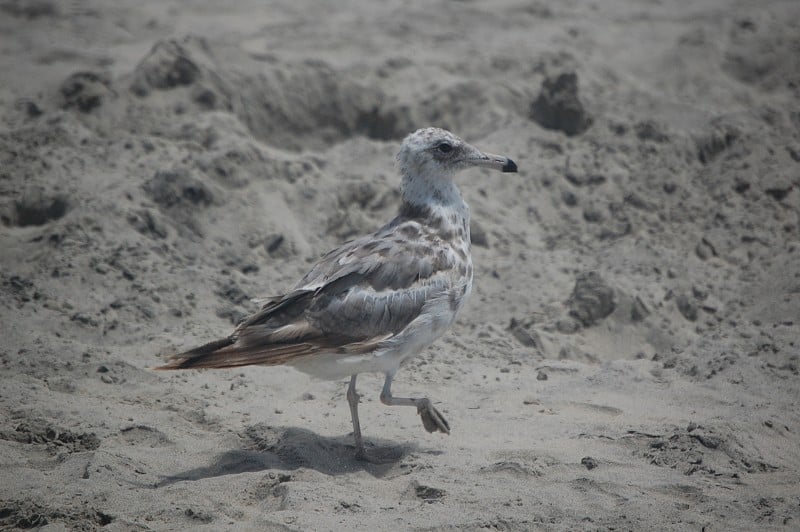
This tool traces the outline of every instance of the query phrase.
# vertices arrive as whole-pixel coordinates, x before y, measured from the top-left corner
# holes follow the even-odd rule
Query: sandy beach
[[[793,1],[604,1],[273,2],[0,0],[0,529],[77,530],[504,530],[797,530],[800,526],[800,3]],[[345,381],[319,381],[288,367],[248,367],[235,370],[155,372],[166,356],[229,334],[237,322],[259,308],[252,300],[286,292],[323,253],[390,220],[399,206],[399,179],[394,158],[405,135],[423,126],[442,126],[482,149],[514,158],[518,175],[471,169],[456,178],[470,209],[475,282],[471,298],[451,331],[396,375],[394,394],[429,397],[450,422],[451,434],[427,434],[413,408],[388,408],[379,402],[382,375],[359,376],[361,424],[371,462],[355,460]]]

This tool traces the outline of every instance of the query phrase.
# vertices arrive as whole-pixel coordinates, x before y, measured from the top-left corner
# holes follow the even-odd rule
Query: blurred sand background
[[[793,1],[339,1],[110,1],[0,0],[0,526],[49,530],[787,530],[800,528],[800,219],[800,3]],[[405,134],[427,125],[444,126],[484,150],[509,155],[519,164],[519,175],[470,170],[457,178],[472,209],[475,290],[454,330],[397,375],[395,394],[429,396],[451,423],[452,435],[427,434],[413,409],[386,408],[378,400],[382,376],[360,377],[362,426],[374,464],[354,461],[345,382],[321,382],[288,368],[247,368],[239,371],[154,373],[164,355],[229,333],[237,320],[258,307],[249,300],[288,289],[320,255],[347,239],[373,230],[392,217],[399,201],[394,157]]]

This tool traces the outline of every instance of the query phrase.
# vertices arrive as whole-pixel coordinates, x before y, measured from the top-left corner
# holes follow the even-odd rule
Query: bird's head
[[[419,176],[442,177],[450,178],[457,171],[472,167],[484,167],[506,172],[517,172],[517,165],[508,157],[482,152],[448,131],[438,128],[430,127],[415,131],[405,138],[397,157],[401,172],[405,176]]]

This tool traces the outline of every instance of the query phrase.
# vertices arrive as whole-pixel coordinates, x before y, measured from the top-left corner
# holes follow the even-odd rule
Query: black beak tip
[[[506,163],[502,168],[501,171],[504,173],[516,173],[518,169],[516,164],[513,160],[509,159],[508,159]]]

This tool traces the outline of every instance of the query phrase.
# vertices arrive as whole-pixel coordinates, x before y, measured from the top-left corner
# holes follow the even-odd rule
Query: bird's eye
[[[441,142],[437,147],[438,151],[442,153],[447,153],[451,152],[453,148],[452,145],[446,142]]]

